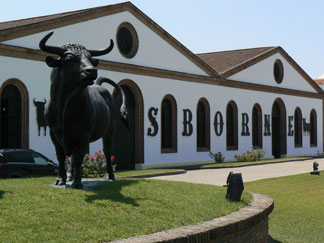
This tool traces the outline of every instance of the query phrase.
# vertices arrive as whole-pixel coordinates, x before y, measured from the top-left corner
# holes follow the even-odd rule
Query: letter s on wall
[[[151,126],[154,128],[148,128],[147,133],[148,136],[152,136],[153,137],[157,135],[158,131],[158,124],[156,120],[156,117],[158,112],[158,108],[151,107],[148,112],[148,117],[151,123]]]

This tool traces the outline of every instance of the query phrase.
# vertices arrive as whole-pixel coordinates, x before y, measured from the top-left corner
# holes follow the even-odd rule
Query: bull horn
[[[33,101],[34,105],[36,102],[36,98],[34,98]]]
[[[44,97],[44,104],[46,104],[46,99]]]
[[[110,46],[108,48],[100,50],[88,50],[92,57],[99,56],[101,56],[107,54],[113,49],[114,45],[114,43],[112,39],[110,41]]]
[[[63,49],[59,47],[52,46],[46,45],[47,40],[52,36],[54,32],[52,31],[44,37],[42,39],[39,44],[39,48],[44,51],[48,53],[55,54],[62,56],[64,53],[64,49]]]

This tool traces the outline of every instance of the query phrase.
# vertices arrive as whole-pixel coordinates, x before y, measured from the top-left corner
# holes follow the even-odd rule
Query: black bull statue
[[[122,104],[120,108],[120,115],[122,119],[126,124],[127,110],[125,104],[125,96],[121,87],[108,78],[100,78],[94,83],[97,78],[97,69],[98,61],[91,57],[104,55],[110,52],[114,45],[112,39],[109,48],[102,50],[88,50],[83,46],[75,44],[67,44],[60,47],[46,45],[46,43],[53,33],[52,31],[42,39],[39,44],[40,49],[48,53],[55,54],[59,56],[58,60],[51,56],[46,57],[46,64],[52,68],[49,104],[45,112],[45,116],[50,129],[50,135],[56,150],[57,158],[59,162],[59,174],[55,183],[58,185],[64,185],[66,181],[65,161],[67,156],[71,156],[74,169],[72,188],[82,189],[82,184],[81,180],[82,172],[81,164],[85,155],[89,150],[89,143],[102,138],[103,142],[103,148],[107,163],[107,171],[110,179],[115,180],[111,162],[111,149],[115,123],[115,103],[113,98],[109,91],[100,85],[105,82],[116,88],[120,92],[122,99]]]

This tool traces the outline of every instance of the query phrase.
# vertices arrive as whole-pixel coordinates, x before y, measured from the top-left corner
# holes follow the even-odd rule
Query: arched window
[[[166,95],[162,101],[161,110],[161,152],[164,153],[172,153],[177,152],[177,107],[176,102],[173,96],[171,95]]]
[[[255,104],[252,111],[252,144],[255,149],[259,149],[262,148],[262,112],[261,108],[259,104]]]
[[[310,114],[310,146],[312,147],[316,147],[317,145],[317,115],[315,110],[313,108]]]
[[[227,106],[226,113],[226,136],[227,150],[237,150],[238,148],[238,115],[237,106],[235,102],[234,101],[230,101]]]
[[[295,147],[302,147],[302,115],[301,111],[299,107],[298,106],[295,110],[294,119],[294,131]]]
[[[29,97],[27,89],[24,83],[17,79],[9,79],[3,83],[0,89],[1,105],[1,130],[0,134],[1,136],[0,143],[1,141],[0,148],[29,148]]]
[[[286,155],[287,153],[287,140],[286,125],[287,127],[286,118],[286,110],[285,105],[282,99],[278,98],[274,101],[272,108],[271,115],[271,121],[272,151],[272,155],[276,158],[280,158]]]
[[[197,105],[197,151],[209,151],[210,149],[210,110],[208,101],[204,98],[203,98],[201,99],[200,99]]]

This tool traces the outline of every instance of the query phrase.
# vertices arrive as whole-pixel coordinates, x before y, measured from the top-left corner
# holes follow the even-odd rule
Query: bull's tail
[[[127,118],[127,113],[128,115],[126,104],[126,98],[123,89],[117,84],[113,81],[107,78],[103,77],[99,77],[96,81],[95,84],[100,85],[103,83],[107,83],[111,85],[119,91],[121,95],[122,101],[122,103],[120,107],[120,113],[122,121],[123,121],[127,128],[129,128],[129,126]]]

